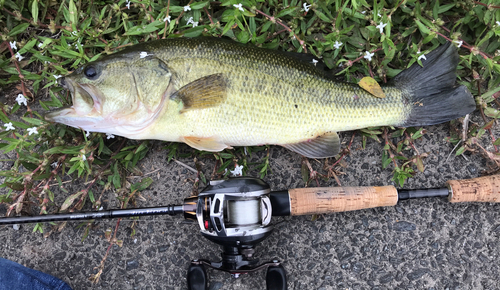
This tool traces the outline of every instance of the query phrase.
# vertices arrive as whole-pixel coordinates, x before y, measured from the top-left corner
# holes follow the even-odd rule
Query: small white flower
[[[184,11],[184,12],[192,10],[190,9],[192,8],[188,5],[187,5],[183,7]]]
[[[99,211],[102,211],[103,209],[102,205],[99,209]]]
[[[40,49],[43,45],[43,43],[39,43],[38,46]]]
[[[147,54],[149,53],[142,51],[144,52],[140,52],[140,57],[141,59],[151,55],[153,54]]]
[[[314,59],[312,59],[312,63],[316,66],[316,65],[318,62],[318,60]]]
[[[424,59],[425,61],[426,59],[426,58],[425,54],[421,54],[418,58],[418,60]]]
[[[29,134],[30,135],[34,134],[38,134],[37,127],[31,127],[33,128],[28,128],[27,130]]]
[[[24,96],[23,94],[18,94],[18,95],[16,99],[16,100],[19,105],[24,104],[26,107],[27,105],[27,100]]]
[[[379,13],[377,13],[378,17],[382,17],[383,16]]]
[[[18,224],[14,224],[13,227],[13,229],[17,231],[18,230],[20,229],[20,225]]]
[[[496,23],[499,27],[500,25],[500,21],[496,21]]]
[[[133,242],[136,243],[137,243],[137,238],[135,238]]]
[[[86,161],[87,158],[86,157],[83,153],[82,155],[82,161]]]
[[[131,2],[129,1],[128,0],[126,5],[127,9],[130,9]]]
[[[112,134],[108,133],[106,133],[107,139],[111,139],[116,137]]]
[[[233,6],[243,12],[244,10],[242,6],[242,3],[238,3],[240,4],[233,4]]]
[[[57,167],[58,165],[58,161],[57,161],[51,164],[52,169],[53,168]]]
[[[13,50],[17,50],[16,41],[12,41],[14,42],[9,42],[10,46]]]
[[[53,76],[56,80],[60,78],[61,77],[63,76],[61,75],[53,75]]]
[[[163,19],[163,22],[168,22],[169,24],[171,20],[171,16],[170,15],[166,17]]]
[[[87,132],[86,130],[85,135],[87,138],[90,136],[90,132],[88,131]]]
[[[19,62],[20,61],[25,58],[18,52],[15,54],[16,59],[17,57]]]
[[[369,51],[365,51],[365,56],[363,57],[369,61],[371,61],[373,56],[374,56],[374,53],[370,53]]]
[[[241,165],[237,166],[236,165],[235,169],[230,171],[233,177],[234,176],[241,176],[242,174],[242,172],[243,166]]]
[[[71,32],[72,35],[76,36],[77,35],[77,31],[75,31]]]
[[[308,3],[303,3],[303,9],[306,13],[307,12],[310,10],[311,5],[306,4]]]
[[[192,24],[193,27],[197,27],[199,22],[194,22],[193,17],[190,17],[187,22],[186,25]]]
[[[458,44],[458,48],[460,48],[462,46],[463,42],[462,40],[458,41],[455,40],[454,42]]]
[[[375,27],[378,28],[379,28],[380,32],[381,35],[383,33],[383,29],[387,26],[387,23],[383,24],[385,23],[380,22],[380,24]]]
[[[365,14],[366,12],[367,11],[362,11],[361,14]]]
[[[335,49],[339,49],[343,44],[343,43],[338,41],[337,39],[334,45]]]
[[[16,130],[15,129],[13,125],[12,122],[10,122],[5,124],[4,124],[6,132],[7,131],[12,130]]]

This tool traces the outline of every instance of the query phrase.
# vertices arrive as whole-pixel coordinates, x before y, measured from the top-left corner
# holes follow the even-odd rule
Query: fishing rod
[[[183,214],[184,218],[197,221],[203,236],[213,242],[223,246],[222,260],[218,262],[211,262],[207,260],[193,260],[188,269],[187,279],[189,290],[199,290],[208,289],[208,279],[206,267],[227,272],[236,278],[241,274],[249,273],[266,268],[266,286],[268,290],[287,290],[286,272],[280,261],[274,260],[259,264],[259,260],[254,258],[255,246],[269,236],[274,228],[270,221],[272,216],[290,216],[333,213],[396,205],[399,200],[433,197],[446,197],[451,202],[500,202],[500,175],[489,176],[465,180],[451,180],[446,183],[446,187],[440,188],[409,190],[399,190],[392,186],[368,187],[334,187],[302,188],[279,191],[271,191],[269,185],[260,179],[249,177],[242,177],[225,180],[212,181],[199,195],[186,198],[182,205],[128,209],[46,215],[41,216],[0,218],[0,225],[57,221],[65,221],[131,217],[151,215],[170,215]]]

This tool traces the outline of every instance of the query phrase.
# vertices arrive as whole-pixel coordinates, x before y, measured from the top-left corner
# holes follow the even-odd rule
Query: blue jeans
[[[19,290],[72,290],[66,283],[59,279],[39,271],[27,268],[17,263],[1,258],[0,259],[0,290],[14,289]]]

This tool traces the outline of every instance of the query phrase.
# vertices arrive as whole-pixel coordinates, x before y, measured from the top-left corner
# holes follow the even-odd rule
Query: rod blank
[[[16,217],[0,218],[0,225],[14,224],[35,223],[43,222],[62,221],[85,220],[98,219],[132,217],[137,216],[160,215],[166,214],[171,215],[179,214],[184,212],[182,205],[170,205],[163,207],[153,207],[137,209],[124,209],[103,211],[91,212],[67,213],[60,214],[46,215],[27,217],[26,216],[20,217]]]
[[[398,192],[399,200],[414,199],[418,198],[437,197],[448,197],[449,193],[449,192],[448,188],[434,188],[432,189],[428,189],[406,190],[398,190]]]

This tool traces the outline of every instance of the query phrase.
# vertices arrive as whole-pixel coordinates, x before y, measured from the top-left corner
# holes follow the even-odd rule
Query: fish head
[[[158,114],[171,86],[172,72],[164,62],[157,58],[150,55],[143,57],[136,53],[129,52],[110,55],[98,61],[91,62],[79,68],[67,76],[59,80],[59,84],[70,92],[72,97],[72,105],[67,107],[55,110],[45,115],[46,120],[57,122],[88,131],[110,133],[125,136],[136,133],[151,123]]]

